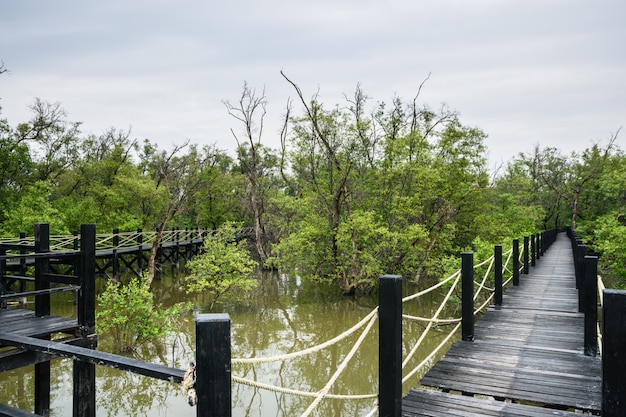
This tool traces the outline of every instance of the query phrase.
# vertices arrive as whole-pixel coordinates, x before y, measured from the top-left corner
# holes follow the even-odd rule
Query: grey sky
[[[227,113],[222,100],[238,100],[244,80],[259,91],[264,88],[269,101],[264,144],[278,147],[278,132],[287,98],[295,94],[278,72],[282,69],[310,97],[319,89],[320,98],[329,106],[343,102],[343,93],[351,94],[358,82],[374,103],[389,100],[395,95],[411,100],[423,79],[432,73],[421,94],[422,102],[437,108],[443,101],[461,114],[462,123],[485,130],[492,164],[532,150],[535,144],[558,147],[565,152],[582,150],[596,141],[604,141],[621,126],[626,125],[626,2],[619,0],[600,1],[559,0],[317,1],[200,1],[116,0],[101,2],[69,1],[0,0],[0,58],[11,72],[0,76],[1,115],[13,126],[30,118],[27,108],[36,97],[61,104],[69,113],[69,120],[83,122],[83,132],[99,134],[110,127],[132,130],[133,138],[149,138],[165,148],[187,139],[200,144],[217,143],[220,148],[233,150],[235,143],[228,129],[240,127]],[[617,143],[624,149],[623,134]]]

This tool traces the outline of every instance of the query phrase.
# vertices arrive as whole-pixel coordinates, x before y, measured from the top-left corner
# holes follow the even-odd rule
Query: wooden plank
[[[584,355],[584,315],[578,312],[578,292],[575,287],[575,277],[570,246],[568,241],[561,237],[526,275],[521,276],[519,286],[510,287],[504,296],[502,306],[489,308],[475,324],[475,342],[457,342],[423,378],[421,384],[442,389],[545,404],[553,407],[574,408],[599,412],[601,404],[601,359]],[[463,401],[452,414],[444,413],[445,405],[432,415],[503,415],[499,414],[482,414]],[[426,401],[424,395],[419,395],[414,404],[416,408],[419,401]],[[431,399],[428,407],[434,407]],[[522,413],[518,415],[533,415]]]
[[[77,346],[67,345],[52,341],[44,340],[12,334],[4,332],[0,332],[0,343],[17,347],[24,349],[54,354],[72,359],[132,372],[154,378],[178,383],[182,382],[185,371],[165,366],[136,360],[122,356],[97,351]]]
[[[512,403],[507,403],[490,398],[479,398],[457,395],[438,391],[419,389],[413,389],[404,397],[403,406],[403,416],[429,416],[433,417],[448,416],[471,417],[499,416],[518,417],[573,417],[581,415],[572,412]]]

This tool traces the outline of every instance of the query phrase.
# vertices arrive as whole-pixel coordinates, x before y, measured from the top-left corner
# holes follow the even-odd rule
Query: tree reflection
[[[276,273],[260,274],[258,288],[249,293],[244,303],[220,305],[220,309],[231,316],[232,353],[234,358],[269,357],[298,351],[327,341],[344,332],[372,311],[378,301],[374,298],[353,298],[337,295],[333,288],[329,291]],[[179,385],[103,367],[97,367],[97,415],[118,416],[195,416],[196,408],[188,405]],[[276,386],[315,393],[323,388],[346,356],[359,336],[357,332],[334,346],[309,355],[288,360],[254,365],[233,364],[232,371],[235,376]],[[286,417],[301,414],[315,399],[261,389],[238,383],[232,383],[233,416],[260,417]],[[378,332],[376,324],[329,393],[335,394],[370,394],[378,391]],[[162,343],[146,345],[133,353],[133,358],[181,369],[195,359],[195,317],[192,311],[180,316],[181,327]],[[24,369],[0,374],[0,402],[32,412],[34,387],[32,366]],[[66,359],[53,361],[52,399],[53,415],[71,415],[72,399],[72,361]],[[324,399],[315,411],[316,415],[347,416],[363,416],[371,410],[374,399],[346,400]],[[201,306],[201,300],[190,300],[184,291],[180,291],[175,279],[165,277],[162,281],[154,282],[155,292],[164,306],[183,301],[192,301]],[[418,316],[432,316],[444,294],[435,292],[403,305],[405,313]],[[422,348],[408,366],[407,371],[418,364],[447,334],[449,326],[442,326],[426,339]],[[406,355],[425,328],[422,322],[405,321],[403,347]],[[97,349],[110,352],[112,342],[102,336]],[[406,388],[417,384],[421,375],[416,375]],[[456,314],[453,310],[441,314],[450,318]]]

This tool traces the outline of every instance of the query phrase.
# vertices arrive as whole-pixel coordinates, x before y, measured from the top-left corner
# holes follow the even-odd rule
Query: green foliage
[[[50,190],[51,186],[49,182],[38,181],[31,185],[26,187],[21,193],[19,201],[8,211],[4,212],[4,216],[5,220],[1,227],[3,236],[18,236],[21,231],[28,232],[32,230],[35,222],[45,222],[50,223],[51,234],[70,234],[70,231],[66,228],[63,216],[59,211],[52,206],[49,200]]]
[[[607,288],[619,288],[626,289],[626,252],[625,248],[626,240],[626,219],[624,213],[614,212],[599,217],[594,221],[582,227],[580,232],[584,236],[589,236],[592,248],[600,254],[600,266],[603,270],[602,274]]]
[[[190,274],[185,277],[185,283],[188,293],[206,294],[210,300],[210,309],[219,298],[228,295],[234,299],[239,299],[248,291],[257,286],[257,280],[250,276],[257,264],[250,256],[245,246],[245,241],[236,242],[235,237],[236,227],[232,224],[227,224],[216,232],[214,236],[205,240],[202,253],[186,264]]]
[[[98,297],[98,309],[96,315],[98,330],[103,333],[110,333],[113,337],[116,351],[130,351],[134,350],[144,343],[155,342],[165,337],[168,333],[176,329],[176,317],[189,306],[178,304],[168,308],[154,305],[154,296],[150,289],[149,284],[144,280],[134,278],[127,284],[108,282],[106,288]]]

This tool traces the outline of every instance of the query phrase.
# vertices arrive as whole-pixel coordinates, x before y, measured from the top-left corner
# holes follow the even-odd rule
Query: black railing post
[[[512,249],[512,253],[513,283],[514,286],[519,286],[520,270],[520,258],[519,243],[519,239],[513,239]]]
[[[495,294],[495,306],[502,306],[503,291],[502,284],[503,286],[502,265],[502,246],[497,244],[494,248],[494,272]]]
[[[50,414],[50,383],[51,371],[50,360],[36,364],[35,363],[34,378],[35,401],[34,402],[35,414],[46,416]],[[49,252],[50,248],[49,237],[50,239],[49,224],[45,223],[35,223],[34,227],[35,239],[35,252],[39,254]],[[45,276],[49,271],[49,258],[39,257],[35,259],[35,290],[44,290],[50,288],[49,280]],[[35,295],[35,314],[39,317],[50,315],[50,294]]]
[[[93,224],[82,224],[80,233],[81,237],[80,242],[80,266],[78,274],[81,287],[78,308],[78,322],[81,327],[81,332],[85,335],[95,334],[95,312],[96,300],[95,277],[96,249],[96,226]]]
[[[576,282],[576,288],[580,289],[582,286],[583,264],[583,260],[587,253],[587,249],[585,245],[581,243],[577,243],[577,244],[574,248],[574,262]]]
[[[119,245],[119,228],[114,228],[113,231],[113,238],[112,245],[113,243],[112,260],[112,267],[113,271],[112,274],[114,279],[117,279],[119,276],[119,257],[117,249]]]
[[[534,267],[535,265],[536,267],[536,236],[537,235],[533,234],[530,237],[530,265]]]
[[[537,233],[536,236],[536,259],[538,260],[541,258],[542,254],[542,233]]]
[[[196,390],[198,399],[196,416],[201,417],[230,417],[232,413],[231,370],[231,353],[230,318],[228,314],[199,314],[196,319]]]
[[[6,273],[6,259],[0,259],[0,295],[4,295],[8,291],[7,284],[6,280],[4,276]],[[7,309],[7,301],[4,299],[0,299],[0,309]],[[6,255],[6,251],[4,248],[0,248],[0,256]]]
[[[626,313],[626,290],[603,290],[603,297],[604,301],[603,308],[603,340],[602,363],[603,378],[602,385],[602,417],[623,417],[626,406],[626,362],[623,357],[626,350]]]
[[[584,312],[585,316],[584,329],[584,349],[585,355],[592,356],[596,356],[598,352],[597,333],[597,323],[598,319],[597,302],[597,294],[598,290],[597,279],[597,272],[598,256],[585,256],[584,261],[584,277],[583,281],[584,291]]]
[[[576,251],[575,269],[576,287],[578,290],[579,308],[578,312],[584,313],[584,307],[583,303],[584,295],[585,290],[583,282],[584,276],[584,259],[587,254],[587,247],[581,244],[577,246]]]
[[[473,341],[474,337],[474,305],[473,301],[474,285],[473,252],[464,252],[462,255],[461,281],[462,279],[462,341]]]
[[[138,246],[137,253],[137,269],[139,277],[141,277],[143,269],[143,232],[141,228],[137,228],[137,242]]]
[[[20,269],[18,275],[25,276],[27,271],[26,258],[21,256],[20,261]],[[26,291],[26,280],[20,280],[19,288],[21,293]],[[26,233],[21,231],[19,235],[20,237],[20,244],[26,244]],[[23,255],[29,251],[22,249],[24,250],[20,250],[20,254]],[[27,303],[26,302],[26,298],[23,298],[23,304]]]
[[[94,224],[82,224],[80,234],[80,257],[78,274],[81,286],[78,307],[78,321],[82,337],[89,339],[88,347],[95,349],[96,345],[95,330],[95,305],[96,301],[95,288],[96,237],[96,228]],[[96,370],[94,364],[75,360],[73,364],[73,417],[96,417]]]
[[[402,280],[400,276],[386,275],[379,278],[379,412],[379,417],[401,417],[402,390]]]
[[[529,237],[525,235],[524,239],[523,248],[523,274],[528,274],[529,272]]]

